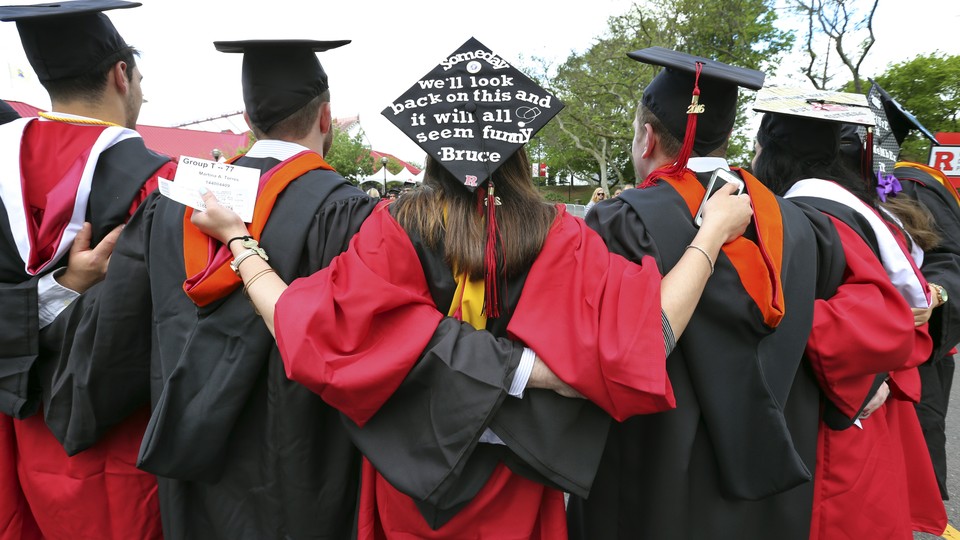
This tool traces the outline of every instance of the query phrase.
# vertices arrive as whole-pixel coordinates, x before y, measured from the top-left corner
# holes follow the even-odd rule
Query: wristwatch
[[[938,299],[940,304],[945,304],[948,300],[948,294],[944,287],[934,283],[929,284],[936,290]]]
[[[258,256],[266,262],[270,259],[263,248],[259,247],[257,240],[250,237],[246,237],[241,240],[242,246],[247,249],[236,256],[230,264],[230,267],[239,277],[240,273],[239,266],[243,261],[252,256]]]

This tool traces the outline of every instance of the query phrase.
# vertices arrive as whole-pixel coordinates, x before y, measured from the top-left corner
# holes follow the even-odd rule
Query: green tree
[[[889,66],[883,74],[875,78],[876,82],[896,99],[905,109],[913,114],[925,127],[934,132],[960,132],[960,56],[949,56],[939,52],[927,55],[920,55],[913,59]],[[911,131],[910,136],[905,140],[901,150],[901,159],[926,163],[932,143],[916,131]]]
[[[373,171],[374,163],[370,153],[370,147],[363,142],[365,138],[361,129],[353,137],[346,131],[338,129],[334,125],[333,140],[330,150],[324,158],[340,174],[348,180],[356,184]]]
[[[545,128],[543,137],[548,145],[547,156],[581,177],[594,179],[607,193],[611,184],[635,182],[629,151],[633,135],[632,121],[642,91],[657,72],[656,68],[626,58],[626,52],[651,46],[662,46],[753,69],[773,70],[781,56],[792,44],[792,35],[775,27],[777,14],[773,8],[774,0],[664,0],[653,4],[633,7],[628,13],[610,18],[608,30],[585,52],[571,54],[547,83],[567,105],[558,117],[554,128]],[[734,136],[727,154],[736,160],[745,156],[748,141],[742,136]],[[743,125],[745,116],[742,105],[737,126]]]

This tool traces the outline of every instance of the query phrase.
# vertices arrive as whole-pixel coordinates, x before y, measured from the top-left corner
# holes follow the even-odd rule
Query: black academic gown
[[[24,418],[37,412],[40,401],[40,389],[49,385],[50,381],[39,377],[36,368],[40,352],[37,286],[40,276],[31,276],[25,270],[12,234],[6,209],[0,203],[0,413],[17,418]],[[170,158],[145,148],[142,138],[125,139],[101,153],[93,176],[86,218],[92,224],[93,246],[117,226],[127,221],[131,208],[146,182],[165,164],[170,163]],[[55,268],[64,267],[68,261],[66,256],[56,263]]]
[[[150,198],[126,227],[97,296],[73,309],[70,322],[78,327],[75,341],[62,346],[71,351],[68,365],[58,366],[59,388],[48,400],[49,422],[70,451],[90,445],[106,428],[149,399],[153,413],[141,447],[138,467],[158,475],[164,533],[167,538],[197,539],[220,538],[348,538],[353,527],[360,457],[349,440],[337,413],[311,392],[287,379],[273,338],[240,289],[205,307],[198,307],[184,294],[183,206],[157,195]],[[270,253],[270,264],[285,282],[313,273],[341,252],[377,203],[349,184],[335,172],[317,170],[297,178],[278,196],[259,243]],[[243,157],[235,165],[257,168],[263,173],[280,163],[276,159]],[[105,392],[122,380],[126,382],[126,392]]]
[[[929,360],[918,368],[921,378],[922,394],[916,410],[932,460],[942,498],[948,499],[947,483],[945,422],[955,368],[955,360],[950,352],[960,340],[960,303],[951,297],[946,304],[933,311],[929,323],[929,331],[934,343],[934,349]],[[921,169],[902,164],[893,171],[900,180],[903,190],[902,194],[914,199],[928,209],[933,216],[940,236],[940,241],[937,247],[924,253],[924,260],[921,271],[928,282],[943,286],[951,294],[960,294],[960,207],[954,197],[937,180]]]
[[[571,539],[733,539],[754,538],[805,539],[809,536],[820,405],[819,390],[810,366],[802,360],[812,323],[814,299],[830,297],[841,282],[845,262],[835,231],[825,218],[812,209],[777,198],[784,228],[782,272],[785,313],[777,329],[768,327],[727,256],[721,253],[700,302],[667,365],[677,402],[676,410],[634,418],[612,427],[592,492],[587,500],[572,496],[568,510]],[[594,207],[586,223],[600,233],[611,250],[635,261],[646,255],[654,255],[664,275],[675,265],[696,233],[689,208],[675,188],[662,181],[652,188],[625,191],[620,197]],[[752,225],[744,236],[755,242],[756,232]]]

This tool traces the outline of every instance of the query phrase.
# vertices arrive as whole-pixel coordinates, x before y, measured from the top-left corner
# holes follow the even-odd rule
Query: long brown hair
[[[394,215],[404,229],[421,237],[428,248],[438,248],[442,241],[448,265],[457,272],[467,273],[473,279],[483,279],[485,270],[484,255],[486,240],[486,219],[477,193],[471,192],[432,157],[428,157],[423,188],[405,195],[394,203]],[[556,216],[556,208],[543,199],[533,186],[530,165],[525,151],[522,147],[492,174],[496,195],[502,203],[497,209],[496,219],[501,238],[502,250],[498,272],[505,267],[508,277],[528,267],[539,253]]]
[[[924,251],[929,251],[937,247],[941,240],[935,220],[929,210],[918,202],[901,195],[896,197],[889,197],[886,202],[879,202],[880,206],[888,210],[900,220],[902,227],[912,240]]]

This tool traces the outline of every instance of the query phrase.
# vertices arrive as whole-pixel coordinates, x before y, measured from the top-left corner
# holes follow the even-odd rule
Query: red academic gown
[[[926,326],[914,327],[912,334],[905,331],[914,324],[912,314],[903,298],[891,287],[881,288],[874,285],[886,281],[886,275],[873,253],[856,232],[838,219],[831,217],[841,238],[847,262],[847,277],[834,297],[816,302],[814,324],[808,343],[807,353],[824,393],[846,417],[856,417],[878,373],[889,373],[890,396],[884,405],[861,422],[862,428],[855,426],[842,430],[829,429],[821,420],[814,485],[814,503],[810,538],[820,540],[878,538],[912,538],[912,530],[940,534],[946,526],[946,517],[914,407],[920,395],[919,377],[915,368],[929,357],[932,345]],[[866,301],[877,306],[874,318],[866,325],[847,314]],[[852,361],[849,354],[852,346],[869,352]]]
[[[315,391],[363,430],[376,423],[378,413],[404,381],[444,317],[431,296],[425,271],[410,238],[384,206],[372,214],[351,244],[351,248],[322,271],[292,283],[276,305],[275,325],[277,340],[289,377]],[[557,375],[614,418],[622,419],[638,414],[660,411],[675,406],[666,374],[659,305],[659,274],[653,264],[638,266],[609,253],[599,237],[560,208],[558,217],[529,272],[507,329],[507,337],[533,348]],[[563,493],[518,475],[501,461],[492,471],[477,494],[450,519],[433,529],[411,497],[399,490],[369,462],[365,462],[358,523],[361,539],[398,538],[448,538],[549,539],[566,537]],[[440,407],[455,408],[450,398]],[[474,433],[472,450],[481,433]]]
[[[0,414],[0,539],[56,539],[161,538],[156,478],[135,468],[138,449],[149,416],[146,408],[109,432],[97,446],[70,458],[45,424],[43,414],[15,413],[23,419]],[[31,266],[40,266],[49,261],[60,242],[73,242],[64,233],[80,182],[80,173],[91,157],[91,149],[106,128],[33,120],[24,128],[19,151],[24,203],[33,213],[30,223]],[[172,178],[176,164],[146,149],[138,136],[120,140],[100,153],[90,188],[90,208],[111,208],[102,215],[83,216],[94,224],[94,242],[131,215],[148,194],[157,188],[157,176]],[[124,178],[122,170],[133,171],[145,166],[152,172],[147,176]],[[115,182],[135,183],[118,191]],[[123,190],[133,196],[124,200]],[[15,251],[4,258],[17,257]],[[55,266],[66,263],[65,256]]]

